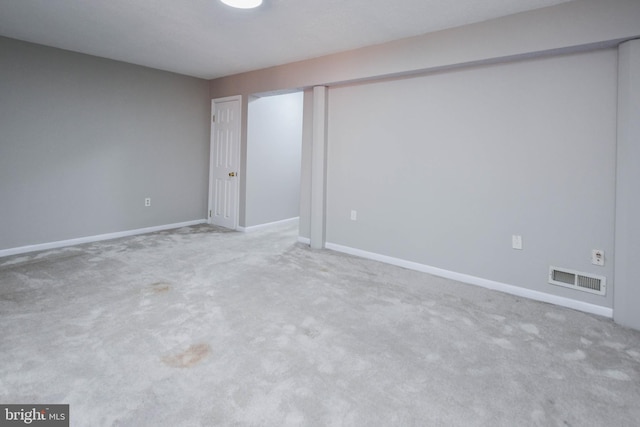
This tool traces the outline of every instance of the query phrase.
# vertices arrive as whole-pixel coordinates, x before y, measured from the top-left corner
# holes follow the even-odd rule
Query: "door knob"
[[[231,177],[235,177],[236,175],[236,173],[234,172],[230,172],[228,175]]]

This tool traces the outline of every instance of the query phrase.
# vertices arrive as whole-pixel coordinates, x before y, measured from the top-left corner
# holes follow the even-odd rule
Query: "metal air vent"
[[[605,295],[606,291],[606,278],[602,276],[579,272],[567,269],[562,269],[555,267],[550,267],[549,274],[549,283],[552,284],[600,295]]]

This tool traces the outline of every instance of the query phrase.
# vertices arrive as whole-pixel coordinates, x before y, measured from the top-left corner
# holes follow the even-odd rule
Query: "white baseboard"
[[[269,228],[280,225],[290,224],[299,220],[299,217],[295,217],[287,219],[273,222],[246,227],[237,226],[237,230],[243,232],[253,232]]]
[[[538,301],[545,302],[609,318],[613,318],[613,310],[609,308],[533,290],[455,272],[379,254],[365,251],[337,244],[327,242],[324,246],[328,249],[377,261],[454,280],[468,284],[474,285]]]
[[[302,237],[303,236],[298,236],[297,240],[301,243],[310,245],[310,238]]]
[[[166,230],[207,223],[206,219],[200,220],[196,220],[178,223],[149,227],[137,229],[91,236],[66,240],[25,246],[14,248],[0,250],[0,258],[2,257],[44,250],[54,249],[64,247],[99,241],[131,236]]]

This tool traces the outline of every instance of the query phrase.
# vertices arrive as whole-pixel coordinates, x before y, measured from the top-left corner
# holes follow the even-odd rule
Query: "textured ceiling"
[[[265,0],[262,8],[251,10],[236,10],[213,0],[0,0],[0,35],[69,50],[209,79],[310,58],[453,27],[565,2],[569,0]]]

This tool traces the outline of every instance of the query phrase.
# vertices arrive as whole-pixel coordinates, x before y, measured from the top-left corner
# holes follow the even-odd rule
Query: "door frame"
[[[215,111],[215,104],[223,102],[236,101],[238,104],[238,119],[237,132],[238,138],[237,145],[238,143],[237,175],[236,177],[237,183],[235,190],[235,212],[234,225],[232,229],[236,230],[239,224],[240,190],[241,164],[242,130],[242,95],[235,95],[226,97],[211,99],[211,109],[209,118],[210,122],[209,169],[208,205],[207,214],[207,223],[212,224],[213,217],[212,212],[214,208],[214,167],[215,163],[214,154],[215,123],[214,119]]]

